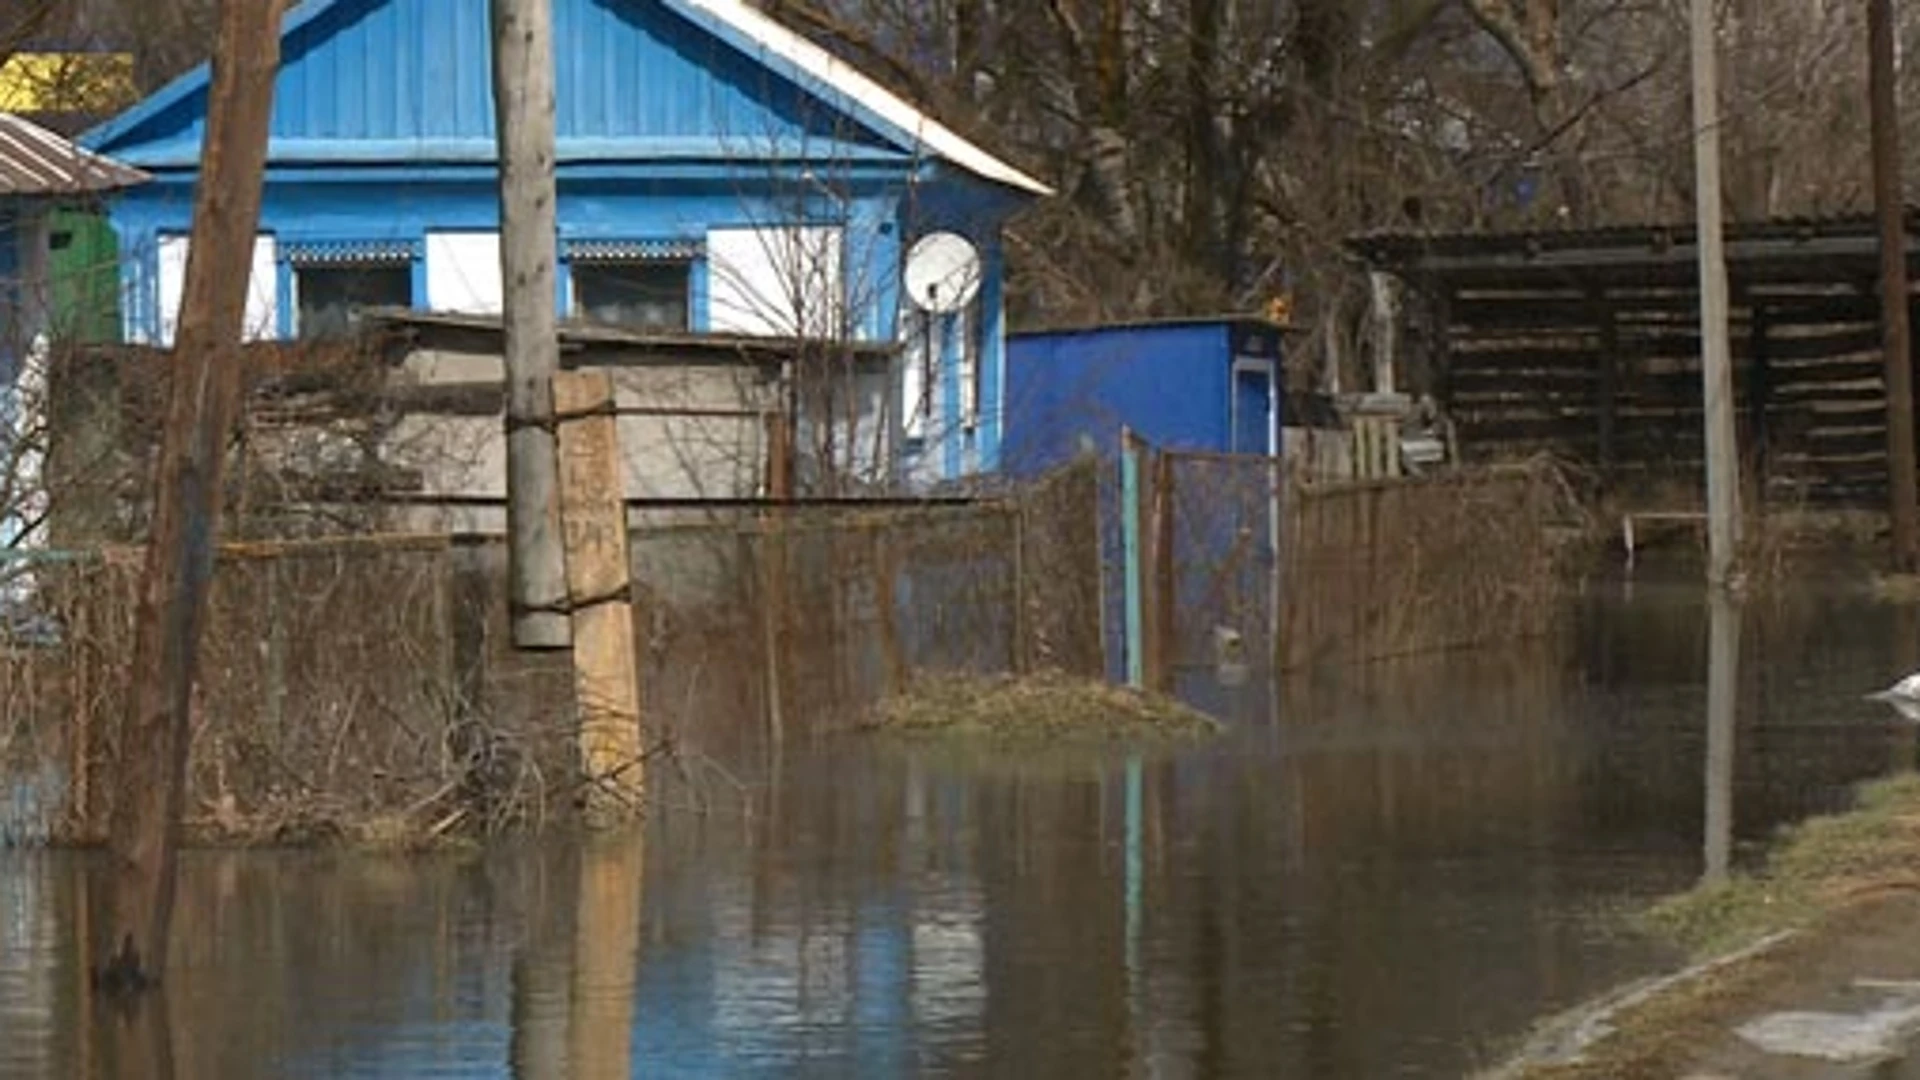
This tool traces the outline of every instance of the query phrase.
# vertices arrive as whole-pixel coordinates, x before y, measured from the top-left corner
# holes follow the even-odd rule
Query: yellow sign
[[[97,53],[17,53],[0,66],[0,111],[20,113],[49,112],[117,113],[138,100],[131,54]]]

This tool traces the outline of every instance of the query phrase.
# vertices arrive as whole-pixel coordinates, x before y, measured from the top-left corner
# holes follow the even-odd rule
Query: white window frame
[[[1267,422],[1267,435],[1264,456],[1271,457],[1279,453],[1281,419],[1279,373],[1278,364],[1270,359],[1240,356],[1235,358],[1231,368],[1229,388],[1229,451],[1237,453],[1237,436],[1240,430],[1240,396],[1238,390],[1239,378],[1243,373],[1252,372],[1265,375],[1268,383]]]

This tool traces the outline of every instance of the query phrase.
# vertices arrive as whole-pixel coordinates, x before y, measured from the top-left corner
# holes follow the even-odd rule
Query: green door
[[[53,213],[50,223],[51,252],[49,261],[51,329],[57,339],[83,343],[119,342],[122,333],[120,272],[116,237],[104,216],[93,211],[63,210]]]

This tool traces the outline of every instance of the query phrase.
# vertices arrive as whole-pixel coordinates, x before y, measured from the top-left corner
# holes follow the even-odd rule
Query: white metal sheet
[[[245,340],[272,340],[279,336],[278,252],[276,239],[271,235],[257,235],[253,253],[243,332]]]
[[[431,311],[478,315],[499,315],[505,310],[499,232],[463,231],[428,232],[425,245],[428,307]]]
[[[841,336],[845,304],[843,231],[837,227],[716,228],[708,233],[709,285],[709,326],[714,333],[831,339]]]
[[[248,340],[272,339],[278,336],[278,251],[275,237],[262,233],[256,239],[251,259],[249,286],[244,311],[243,337]],[[184,294],[186,270],[191,244],[188,235],[176,234],[159,237],[157,252],[158,345],[169,348],[173,344]]]

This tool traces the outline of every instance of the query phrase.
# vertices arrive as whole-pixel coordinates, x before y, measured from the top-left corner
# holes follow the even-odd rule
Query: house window
[[[576,316],[597,322],[644,330],[684,331],[690,328],[691,262],[678,260],[646,260],[632,261],[596,260],[573,263],[571,271],[573,306]]]
[[[299,337],[306,339],[340,337],[350,333],[353,313],[360,308],[381,307],[410,308],[413,303],[413,272],[409,265],[375,265],[353,266],[308,265],[295,268],[298,329]]]
[[[353,315],[358,309],[384,307],[412,308],[415,304],[414,267],[421,255],[418,244],[403,242],[310,242],[287,244],[286,257],[291,272],[294,301],[295,334],[306,340],[344,336],[352,331]]]
[[[564,254],[569,263],[571,311],[574,316],[596,322],[642,330],[685,332],[692,327],[693,269],[704,253],[704,246],[696,240],[569,240],[564,243]]]

